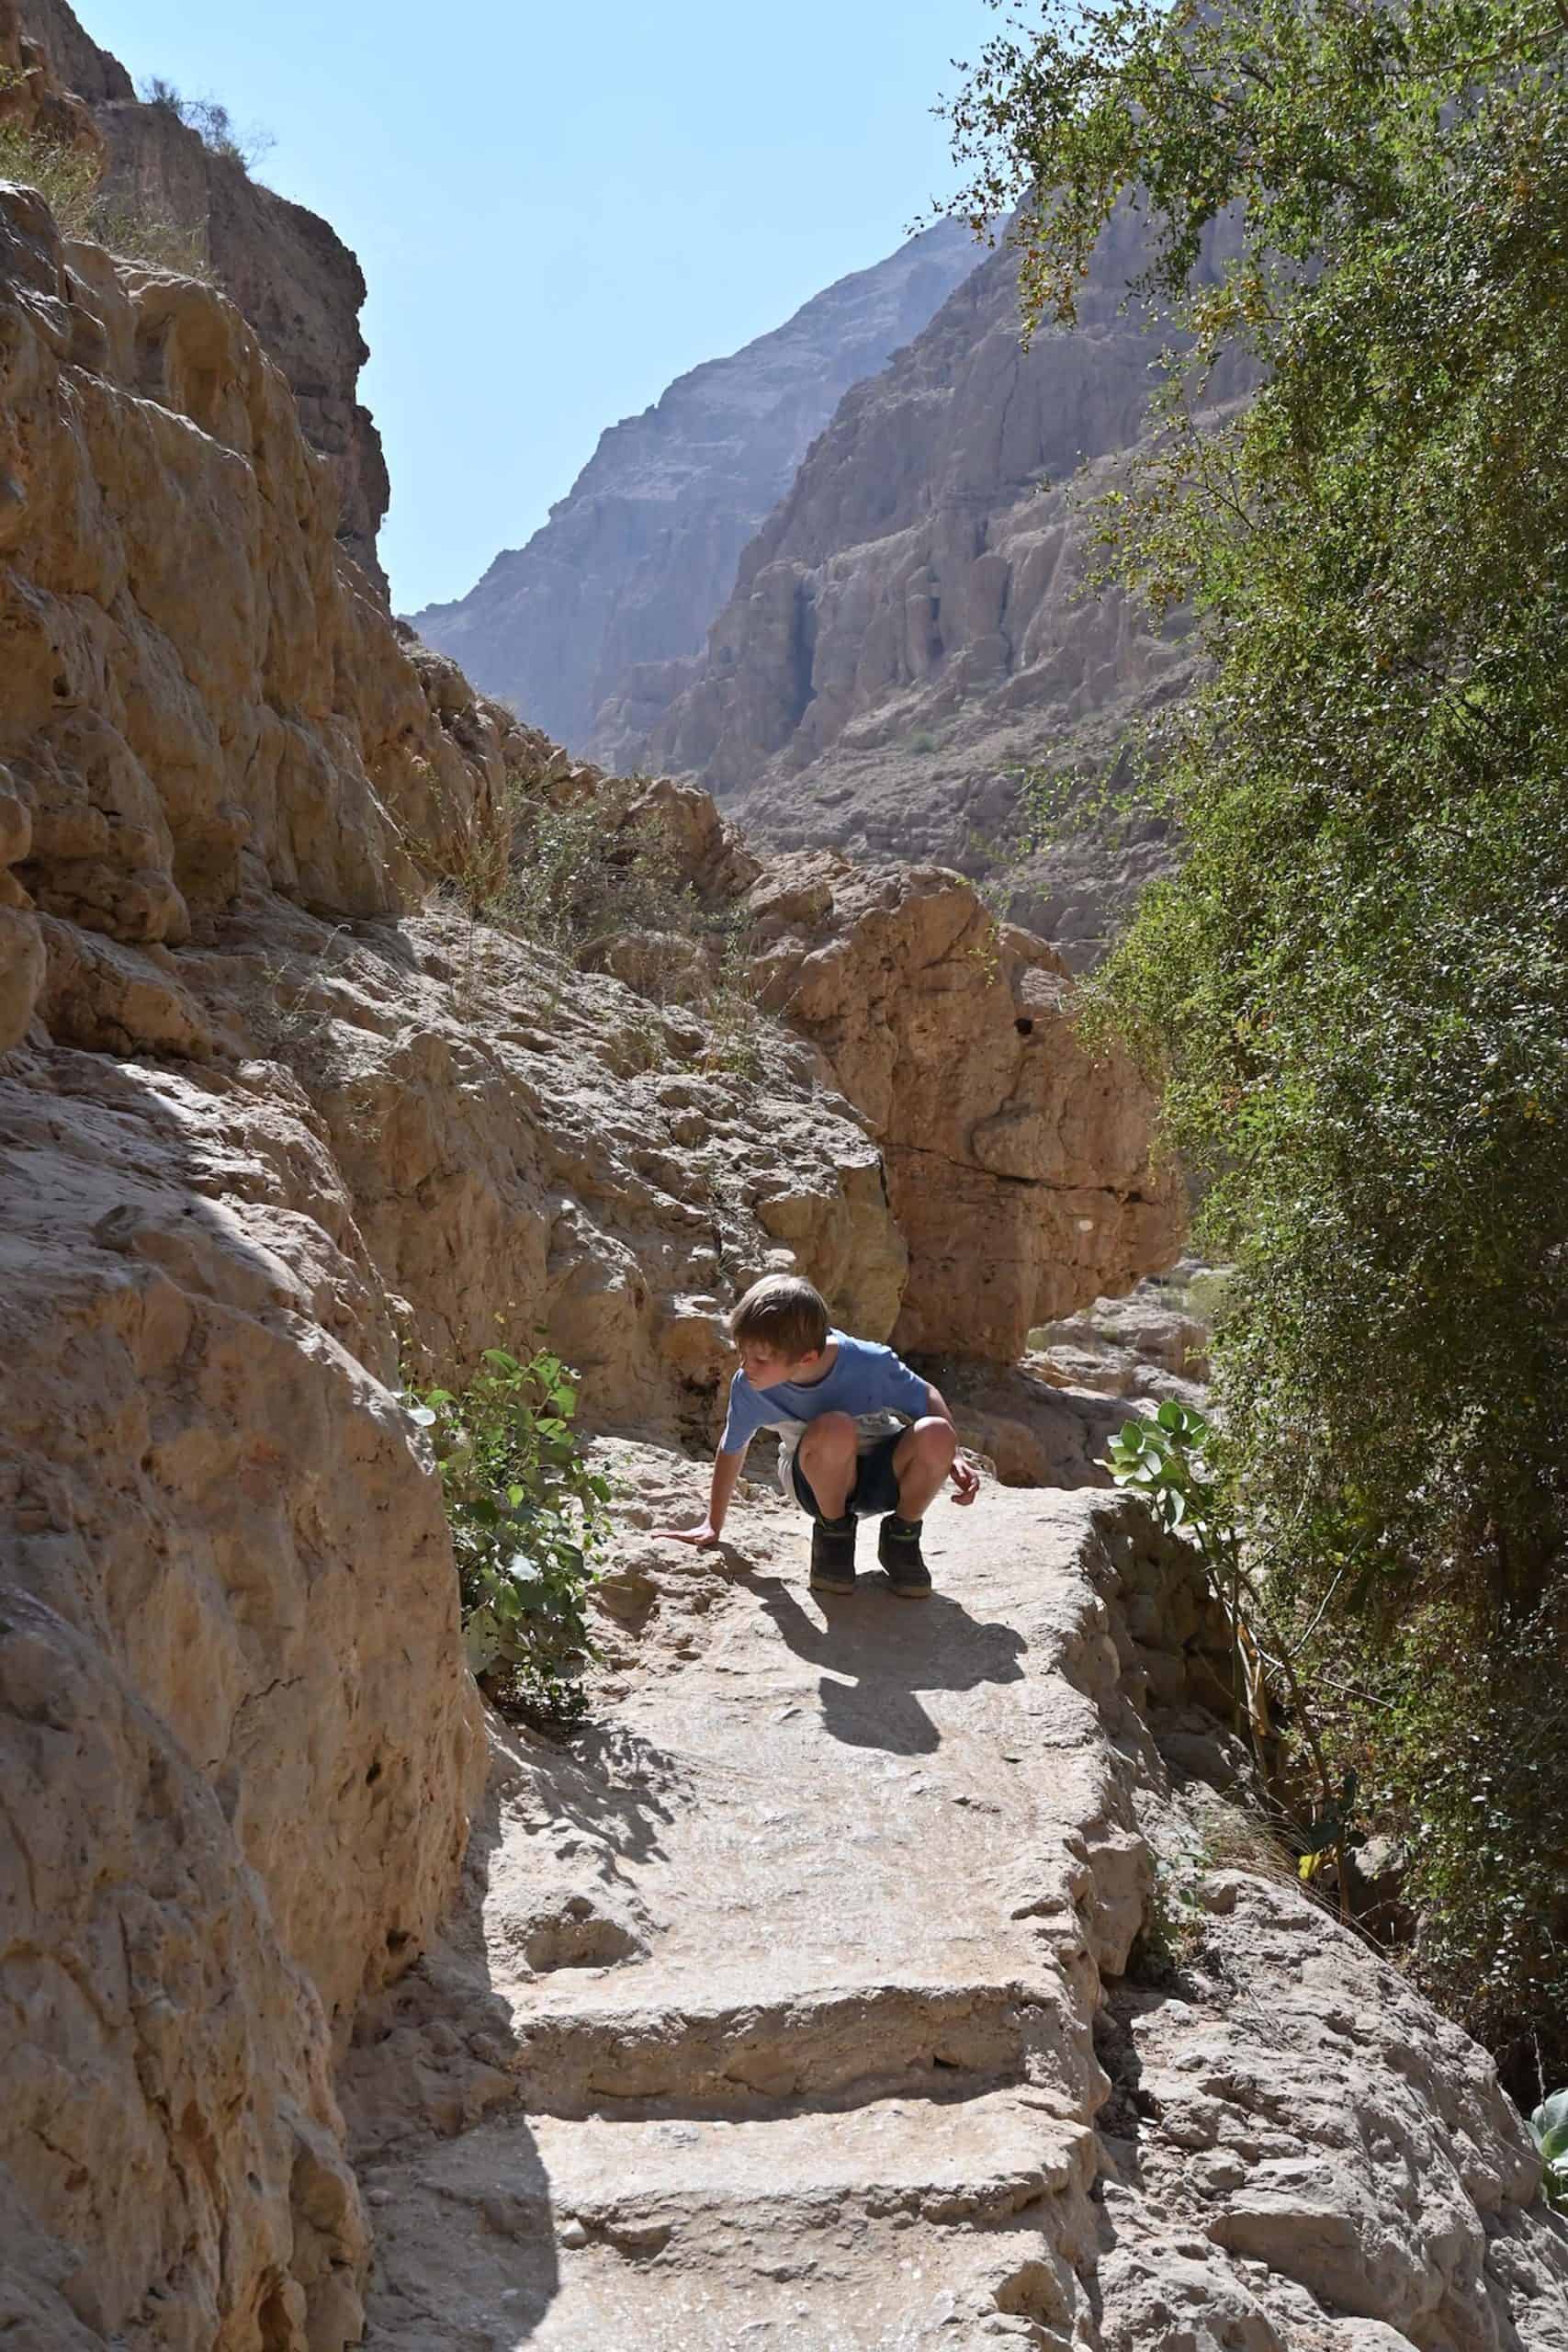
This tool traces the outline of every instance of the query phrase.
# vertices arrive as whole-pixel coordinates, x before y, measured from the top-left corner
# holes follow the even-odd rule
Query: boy
[[[957,1436],[945,1399],[888,1349],[833,1329],[821,1295],[807,1281],[781,1273],[755,1283],[732,1310],[727,1326],[742,1362],[731,1384],[728,1422],[715,1459],[707,1517],[700,1527],[660,1532],[703,1548],[717,1544],[751,1437],[763,1426],[780,1431],[780,1485],[813,1520],[810,1589],[829,1594],[853,1592],[856,1517],[882,1514],[877,1554],[894,1594],[923,1598],[932,1587],[920,1547],[922,1514],[950,1477],[958,1504],[971,1503],[978,1490],[978,1476],[956,1453]]]

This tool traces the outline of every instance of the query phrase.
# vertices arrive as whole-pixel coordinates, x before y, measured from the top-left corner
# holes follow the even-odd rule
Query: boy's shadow
[[[1002,1684],[1022,1679],[1025,1641],[1014,1627],[999,1623],[980,1623],[953,1600],[936,1594],[914,1602],[894,1598],[879,1574],[862,1575],[854,1596],[815,1596],[828,1621],[818,1625],[782,1578],[756,1575],[734,1562],[795,1654],[826,1669],[818,1685],[825,1729],[845,1744],[903,1755],[931,1754],[941,1745],[941,1732],[915,1695],[921,1690],[965,1690],[986,1682]]]

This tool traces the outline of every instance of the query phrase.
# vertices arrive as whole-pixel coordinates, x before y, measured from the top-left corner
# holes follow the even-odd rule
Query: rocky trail
[[[1154,1873],[1150,1840],[1178,1820],[1144,1700],[1151,1665],[1169,1728],[1219,1758],[1219,1725],[1190,1702],[1208,1674],[1217,1629],[1181,1556],[1118,1501],[988,1487],[977,1509],[939,1508],[929,1525],[936,1597],[903,1605],[863,1563],[857,1593],[824,1602],[807,1592],[803,1524],[780,1504],[755,1499],[732,1520],[722,1555],[686,1555],[633,1533],[604,1598],[618,1620],[592,1727],[561,1746],[498,1727],[489,1803],[449,1939],[366,2015],[344,2086],[378,2250],[367,2341],[414,2348],[532,2346],[565,2352],[889,2351],[1010,2340],[1037,2346],[1568,2344],[1568,2245],[1516,2213],[1530,2163],[1480,2062],[1439,2125],[1452,2143],[1405,2212],[1359,2179],[1357,2087],[1409,2142],[1435,2121],[1394,2067],[1453,2041],[1389,1973],[1297,1893],[1265,1879],[1196,1868],[1193,1908],[1217,1932],[1274,1934],[1298,1965],[1314,1954],[1405,2059],[1361,2048],[1331,2108],[1292,2132],[1263,2085],[1308,2076],[1334,2053],[1314,1997],[1295,2031],[1277,2005],[1251,2098],[1234,2051],[1227,2099],[1249,2162],[1192,2154],[1203,2132],[1179,2143],[1191,2217],[1144,2209],[1143,2117],[1165,2102],[1128,2092],[1144,2042],[1191,2010],[1213,2039],[1213,2002],[1125,1998],[1096,2016],[1125,1966]],[[1494,2238],[1540,2305],[1536,2332],[1488,2332]],[[633,1517],[660,1517],[672,1495],[667,1456],[617,1448],[637,1467]],[[1167,2052],[1179,2088],[1216,2107],[1213,2048]],[[1348,2137],[1336,2171],[1311,2180],[1314,2131]]]

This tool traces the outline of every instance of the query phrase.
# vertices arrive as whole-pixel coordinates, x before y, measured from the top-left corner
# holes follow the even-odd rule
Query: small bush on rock
[[[0,178],[33,187],[45,198],[63,234],[72,238],[92,234],[93,200],[100,172],[96,158],[89,153],[18,122],[0,120]],[[19,78],[0,72],[0,96]]]
[[[1548,2205],[1557,2211],[1568,2211],[1568,2088],[1551,2095],[1529,2117],[1529,2130],[1543,2163],[1543,2193]]]
[[[173,83],[161,76],[152,76],[142,83],[141,94],[144,103],[164,108],[188,128],[195,130],[212,153],[221,155],[248,172],[276,144],[274,134],[254,125],[242,129],[225,105],[213,98],[186,98]]]
[[[689,933],[701,927],[701,909],[681,873],[672,842],[656,822],[617,822],[622,811],[600,795],[558,808],[520,796],[514,802],[514,858],[502,902],[502,918],[560,955],[575,957],[604,936],[630,931]]]
[[[460,1396],[438,1387],[412,1398],[412,1418],[431,1432],[454,1543],[468,1661],[492,1698],[551,1721],[575,1721],[585,1708],[580,1676],[593,1655],[585,1602],[608,1532],[609,1485],[590,1468],[570,1426],[577,1409],[575,1377],[553,1353],[539,1352],[525,1364],[502,1349],[491,1349],[483,1353],[483,1369]]]
[[[88,149],[17,120],[0,120],[0,179],[33,187],[45,198],[64,238],[99,242],[114,254],[192,277],[208,277],[205,223],[182,224],[149,211],[145,206],[104,193],[100,160]],[[21,77],[0,69],[0,99],[18,86]]]

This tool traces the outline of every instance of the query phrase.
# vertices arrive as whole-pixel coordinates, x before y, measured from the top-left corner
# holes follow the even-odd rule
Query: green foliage
[[[656,817],[625,821],[626,804],[611,789],[558,807],[520,793],[513,797],[514,828],[512,861],[501,908],[506,921],[556,952],[575,958],[606,935],[630,931],[688,933],[701,927],[701,907],[682,873],[674,844]]]
[[[1534,2109],[1528,2120],[1529,2132],[1544,2165],[1543,2192],[1547,2204],[1557,2211],[1568,2211],[1568,2088],[1555,2092]]]
[[[1168,1136],[1206,1180],[1205,1238],[1236,1263],[1216,1351],[1230,1491],[1248,1524],[1249,1555],[1304,1677],[1340,1694],[1325,1736],[1337,1779],[1354,1770],[1363,1804],[1405,1845],[1420,1978],[1517,2070],[1540,2038],[1550,2064],[1568,2058],[1568,15],[1545,0],[1219,0],[1213,7],[1122,0],[990,44],[952,114],[977,211],[1031,191],[1018,232],[1029,311],[1068,317],[1097,233],[1119,199],[1150,216],[1150,291],[1191,348],[1166,399],[1167,435],[1102,516],[1119,576],[1159,607],[1184,599],[1201,615],[1211,679],[1164,731],[1155,798],[1185,845],[1180,873],[1151,892],[1092,989],[1091,1024],[1128,1040],[1162,1089]],[[1265,380],[1244,412],[1204,416],[1206,369],[1223,348],[1246,355]]]
[[[1201,1947],[1208,1920],[1201,1893],[1205,1857],[1196,1842],[1175,1855],[1155,1853],[1153,1875],[1145,1902],[1142,1921],[1129,1963],[1129,1973],[1135,1981],[1166,1986],[1191,1963]]]
[[[736,923],[724,932],[708,986],[699,994],[695,1007],[706,1026],[707,1039],[703,1057],[704,1065],[751,1081],[763,1074],[762,1041],[765,1024],[759,987],[752,976],[750,941],[744,923]]]
[[[1236,1534],[1227,1521],[1216,1483],[1206,1466],[1214,1434],[1204,1416],[1171,1398],[1160,1404],[1155,1421],[1131,1419],[1110,1442],[1105,1464],[1118,1486],[1140,1495],[1168,1532],[1184,1531],[1191,1537],[1217,1583],[1229,1582],[1236,1555]]]
[[[576,1408],[575,1377],[556,1355],[540,1351],[525,1364],[502,1349],[485,1350],[482,1371],[459,1396],[437,1388],[412,1399],[412,1418],[432,1433],[457,1561],[469,1665],[496,1696],[546,1718],[570,1722],[584,1711],[581,1672],[593,1654],[586,1616],[586,1598],[608,1530],[609,1486],[585,1462],[570,1426]]]

